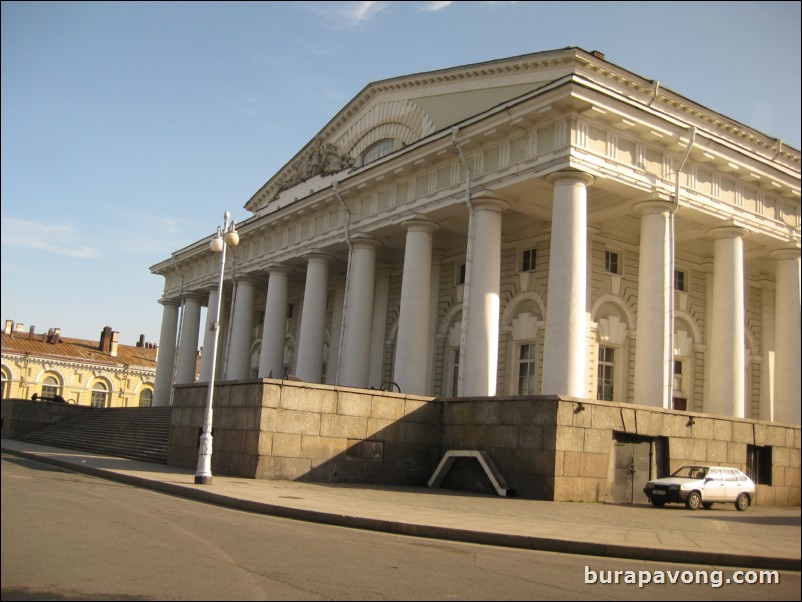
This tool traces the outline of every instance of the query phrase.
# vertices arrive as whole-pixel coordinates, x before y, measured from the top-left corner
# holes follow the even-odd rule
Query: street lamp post
[[[211,461],[213,440],[211,432],[213,419],[213,401],[219,328],[219,321],[225,266],[226,252],[227,246],[236,247],[239,242],[239,236],[229,212],[225,212],[223,227],[218,226],[216,236],[210,241],[210,247],[213,252],[220,253],[220,270],[217,294],[216,314],[209,328],[214,332],[207,398],[202,434],[200,440],[198,463],[194,483],[208,485],[212,483]]]

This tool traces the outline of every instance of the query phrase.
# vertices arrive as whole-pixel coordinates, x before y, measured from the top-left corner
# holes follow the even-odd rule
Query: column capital
[[[480,211],[489,211],[497,213],[501,213],[509,208],[509,203],[491,194],[485,193],[481,193],[471,200],[471,203],[474,209]]]
[[[199,293],[193,292],[186,293],[182,296],[183,302],[191,301],[195,301],[201,303],[208,300],[208,295],[204,295]]]
[[[291,268],[282,264],[271,264],[265,268],[266,273],[267,271],[268,276],[274,274],[289,274],[293,271]]]
[[[323,252],[317,249],[314,249],[307,253],[302,257],[309,263],[323,263],[328,264],[332,262],[335,258],[331,255]]]
[[[378,248],[381,244],[379,240],[369,236],[365,235],[358,234],[351,237],[351,244],[354,248],[373,249]]]
[[[747,228],[739,226],[731,222],[724,225],[715,227],[709,230],[707,234],[715,240],[724,239],[742,238],[747,235],[749,231]]]
[[[769,254],[773,259],[778,260],[791,260],[800,258],[800,246],[789,245],[789,246],[772,250]]]
[[[402,228],[408,231],[423,232],[431,233],[439,229],[439,224],[433,221],[426,219],[421,216],[415,215],[407,219],[400,224]]]
[[[252,275],[244,275],[233,278],[237,285],[244,284],[256,285],[260,283],[260,280],[256,277]]]
[[[590,174],[576,170],[564,170],[562,171],[558,171],[547,175],[545,179],[550,183],[554,184],[559,180],[573,179],[582,183],[586,186],[592,185],[595,181],[595,177]]]
[[[180,306],[180,299],[176,298],[162,298],[158,300],[158,303],[164,306],[171,306],[176,307]]]
[[[666,214],[670,212],[674,205],[672,201],[653,199],[636,203],[633,208],[642,215],[661,214]]]

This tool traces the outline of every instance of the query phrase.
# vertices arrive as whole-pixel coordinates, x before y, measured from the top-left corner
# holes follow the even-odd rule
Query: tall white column
[[[800,329],[800,249],[797,247],[775,251],[771,254],[776,258],[775,319],[775,341],[774,418],[775,422],[800,425],[800,398],[802,394],[802,387],[800,379],[800,348],[802,344]]]
[[[175,380],[175,384],[185,384],[195,382],[195,378],[197,362],[199,335],[201,304],[203,300],[199,295],[186,295],[185,297],[178,356],[178,362]]]
[[[634,207],[641,213],[637,326],[637,339],[635,365],[634,399],[637,404],[671,408],[668,379],[672,373],[667,364],[674,357],[669,348],[671,328],[670,304],[673,287],[671,267],[669,228],[669,215],[672,202],[655,200],[640,203]]]
[[[171,300],[163,299],[159,301],[163,306],[163,315],[160,334],[157,365],[155,378],[153,406],[170,406],[171,394],[175,365],[177,326],[178,328],[178,312],[179,302]]]
[[[307,257],[307,270],[300,329],[296,374],[301,380],[314,383],[321,383],[322,375],[325,334],[325,323],[327,303],[329,265],[332,257],[321,253],[313,253]]]
[[[743,241],[746,230],[735,226],[724,226],[711,229],[710,234],[714,239],[713,307],[709,336],[711,365],[710,370],[710,392],[704,408],[704,412],[741,418],[745,416],[745,360]]]
[[[401,292],[401,297],[395,356],[394,379],[404,393],[423,395],[427,393],[427,375],[430,322],[432,247],[433,232],[439,227],[433,222],[416,218],[401,224],[407,230]]]
[[[374,282],[374,296],[370,346],[371,350],[369,365],[368,382],[373,386],[379,387],[384,381],[384,354],[387,330],[387,316],[390,280],[389,269],[377,267]]]
[[[552,174],[548,178],[554,185],[547,302],[545,344],[543,367],[543,393],[549,395],[564,395],[584,397],[586,392],[587,324],[587,188],[593,181],[593,177],[585,173],[568,171]]]
[[[774,408],[774,384],[775,336],[776,325],[775,316],[776,307],[775,298],[775,279],[769,280],[765,275],[761,275],[759,282],[761,293],[761,338],[760,347],[762,355],[760,369],[760,397],[759,420],[773,421],[775,413]]]
[[[226,380],[244,380],[249,377],[250,359],[250,351],[252,339],[253,313],[256,281],[250,278],[245,277],[237,279],[236,284],[232,329],[228,360],[226,366]]]
[[[289,274],[287,269],[277,267],[269,269],[269,278],[266,298],[265,317],[263,332],[258,377],[263,378],[274,378],[279,379],[283,378],[285,338],[288,302]]]
[[[209,292],[203,343],[203,351],[201,361],[201,368],[199,382],[209,382],[211,374],[211,368],[215,335],[213,325],[217,311],[217,307],[219,299],[217,284],[211,286]]]
[[[376,252],[378,241],[368,238],[356,238],[352,239],[352,246],[346,295],[346,312],[340,366],[339,385],[365,388],[369,385],[370,341],[373,311]]]
[[[464,345],[462,352],[463,363],[460,367],[462,386],[460,396],[493,396],[496,392],[500,306],[501,236],[502,226],[502,212],[509,206],[505,201],[492,197],[478,197],[473,199],[471,252],[466,265],[467,295],[467,320],[463,319]]]

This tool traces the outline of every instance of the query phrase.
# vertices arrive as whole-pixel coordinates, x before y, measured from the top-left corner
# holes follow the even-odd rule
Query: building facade
[[[800,419],[800,151],[605,60],[601,53],[568,48],[386,80],[368,85],[244,205],[252,215],[237,225],[241,244],[229,250],[223,290],[217,291],[220,260],[209,250],[209,238],[197,241],[150,269],[165,279],[161,339],[153,403],[169,405],[174,385],[194,382],[198,346],[211,350],[214,331],[200,321],[203,306],[212,321],[218,298],[222,301],[216,378],[229,381],[271,377],[440,397],[562,395],[799,425]],[[209,381],[211,353],[201,363],[200,382]]]
[[[157,346],[145,342],[143,335],[135,346],[119,344],[119,333],[106,326],[97,341],[61,337],[61,329],[51,329],[46,333],[35,333],[34,326],[25,332],[24,325],[7,320],[2,333],[2,398],[30,399],[34,397],[50,400],[59,398],[72,404],[100,407],[144,407],[152,405],[155,383]]]

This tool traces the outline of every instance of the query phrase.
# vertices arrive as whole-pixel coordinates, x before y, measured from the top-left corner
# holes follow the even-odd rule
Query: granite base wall
[[[446,450],[476,449],[488,452],[509,484],[521,497],[547,500],[592,502],[613,501],[615,441],[623,435],[659,440],[665,445],[668,460],[664,469],[672,471],[687,463],[709,463],[746,469],[747,445],[772,447],[772,485],[759,485],[756,503],[763,505],[800,505],[800,427],[640,406],[552,396],[464,399],[435,399],[376,391],[266,379],[219,383],[215,389],[213,473],[254,478],[409,485],[425,485]],[[196,467],[198,444],[208,388],[202,384],[175,387],[168,465]],[[473,459],[456,461],[443,485],[448,487],[491,492],[490,482]]]
[[[93,411],[95,408],[64,403],[41,401],[35,401],[27,399],[3,399],[0,405],[0,413],[2,425],[2,438],[12,438],[73,416],[83,413]]]

